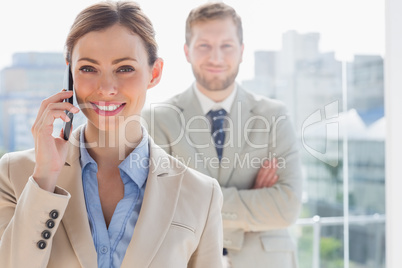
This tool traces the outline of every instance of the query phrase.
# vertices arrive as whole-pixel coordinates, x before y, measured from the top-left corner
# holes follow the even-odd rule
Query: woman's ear
[[[157,85],[161,79],[163,68],[164,63],[162,58],[158,58],[153,65],[152,70],[152,78],[147,88],[148,89],[149,89]]]

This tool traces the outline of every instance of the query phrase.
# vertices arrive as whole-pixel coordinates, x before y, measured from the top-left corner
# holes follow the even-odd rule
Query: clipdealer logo
[[[324,107],[324,112],[320,108],[313,113],[303,122],[302,127],[302,131],[301,136],[302,140],[302,144],[305,149],[309,153],[317,159],[333,167],[338,166],[339,162],[339,152],[338,148],[339,134],[339,101],[334,101]],[[323,128],[321,127],[325,127],[325,151],[321,152],[309,146],[306,142],[306,135],[305,133],[307,128],[314,127],[312,126]]]
[[[281,169],[286,168],[286,160],[282,157],[278,157],[273,153],[269,153],[265,156],[253,156],[249,153],[241,154],[236,153],[232,159],[223,156],[220,161],[218,157],[208,156],[202,153],[195,153],[193,156],[185,157],[178,155],[173,152],[172,156],[177,159],[180,163],[172,161],[167,157],[163,157],[155,159],[150,159],[141,157],[137,154],[129,154],[129,164],[130,168],[148,168],[152,167],[156,168],[160,167],[165,169],[176,168],[180,168],[181,164],[193,168],[197,170],[202,168],[205,169],[228,169],[232,168],[247,169],[259,169],[266,160],[270,160],[276,157],[277,161],[276,168]],[[267,165],[270,166],[271,162]]]
[[[269,148],[275,148],[280,138],[277,136],[278,126],[282,121],[288,120],[287,114],[274,115],[267,117],[260,115],[253,115],[250,117],[242,118],[242,103],[238,101],[237,106],[237,115],[235,119],[229,116],[224,118],[224,126],[223,130],[226,134],[226,138],[222,148],[242,148],[244,144],[253,149]],[[142,122],[146,129],[150,129],[150,134],[153,138],[158,127],[156,121],[156,115],[167,113],[173,116],[171,118],[179,122],[177,129],[172,129],[170,139],[166,143],[158,144],[161,148],[171,148],[185,140],[191,147],[198,149],[204,149],[213,146],[214,142],[211,133],[211,123],[205,115],[197,115],[186,118],[181,110],[175,105],[163,103],[159,104],[151,104],[147,114]],[[255,136],[261,137],[264,136],[261,140],[251,138]],[[270,137],[270,143],[265,137]],[[252,127],[256,125],[260,126],[258,128]],[[194,136],[198,136],[196,140],[193,139]],[[157,113],[156,109],[161,109]]]

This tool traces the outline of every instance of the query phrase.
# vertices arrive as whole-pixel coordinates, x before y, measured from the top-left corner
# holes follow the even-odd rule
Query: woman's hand
[[[62,130],[59,137],[56,138],[52,136],[53,130],[53,126],[55,119],[59,118],[66,122],[70,121],[64,110],[67,110],[75,114],[79,112],[78,108],[67,102],[62,102],[73,95],[73,91],[62,91],[42,101],[37,117],[31,129],[35,143],[35,152],[36,162],[34,170],[33,177],[41,188],[51,192],[54,192],[58,177],[67,157],[68,147],[68,141],[64,140]]]

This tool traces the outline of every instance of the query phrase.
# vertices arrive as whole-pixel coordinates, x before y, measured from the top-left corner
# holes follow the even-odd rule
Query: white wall
[[[402,33],[401,29],[402,21],[402,0],[386,0],[386,12],[385,16],[386,20],[386,42],[385,65],[385,109],[387,124],[386,153],[386,211],[387,209],[386,232],[387,268],[397,268],[402,267],[402,174],[402,124],[401,120],[402,114]]]

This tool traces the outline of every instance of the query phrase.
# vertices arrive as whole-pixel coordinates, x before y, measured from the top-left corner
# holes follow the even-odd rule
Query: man
[[[184,49],[187,61],[191,64],[196,81],[189,89],[164,103],[154,107],[144,115],[147,124],[156,143],[190,167],[216,178],[221,186],[224,197],[222,212],[224,233],[224,253],[230,260],[233,268],[244,267],[253,267],[292,268],[297,267],[296,247],[289,234],[287,229],[298,217],[301,205],[301,192],[302,176],[294,131],[284,105],[277,101],[257,96],[243,89],[235,83],[243,53],[242,27],[240,18],[232,8],[222,3],[208,3],[191,11],[186,24],[186,42]]]

